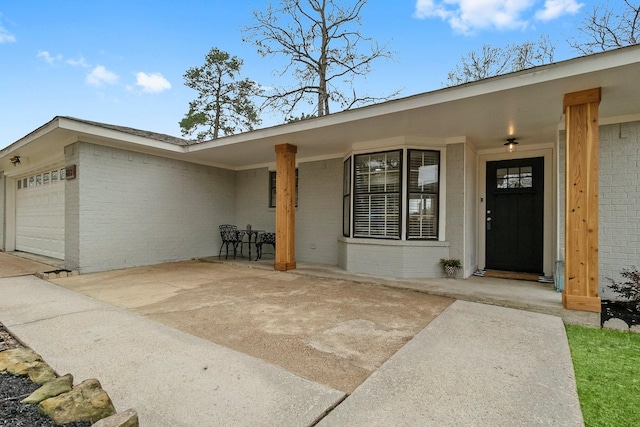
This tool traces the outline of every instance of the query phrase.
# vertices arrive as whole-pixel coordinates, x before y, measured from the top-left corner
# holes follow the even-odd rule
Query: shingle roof
[[[193,144],[197,142],[189,140],[155,132],[142,130],[128,127],[103,123],[80,119],[68,116],[58,116],[62,118],[103,128],[117,131],[133,135],[181,146],[185,146]]]

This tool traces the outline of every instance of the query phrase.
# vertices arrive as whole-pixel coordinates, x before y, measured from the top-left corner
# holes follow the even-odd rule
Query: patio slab
[[[255,426],[299,426],[312,425],[345,397],[344,393],[306,379],[264,361],[199,338],[89,297],[30,276],[0,279],[0,321],[13,333],[42,356],[59,374],[72,373],[78,382],[90,378],[98,378],[119,411],[132,407],[139,411],[140,425],[161,427],[222,425]]]
[[[278,365],[298,375],[347,393],[352,391],[393,354],[452,303],[452,299],[406,290],[353,282],[341,279],[326,279],[257,268],[241,267],[224,263],[188,261],[77,276],[52,280],[56,284],[133,312],[182,331]]]

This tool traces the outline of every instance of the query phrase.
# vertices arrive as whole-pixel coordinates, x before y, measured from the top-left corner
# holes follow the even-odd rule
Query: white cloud
[[[0,44],[8,43],[12,43],[16,41],[16,37],[7,30],[1,25],[0,26]],[[2,19],[2,21],[5,21],[11,25],[12,23],[7,20],[3,18],[3,14],[0,11],[0,19]]]
[[[84,58],[85,57],[80,56],[78,60],[70,59],[65,61],[67,64],[76,67],[88,68],[92,66],[86,62]]]
[[[47,51],[39,51],[35,57],[40,58],[52,66],[56,65],[63,62],[68,65],[75,67],[88,68],[92,66],[85,61],[84,57],[80,56],[79,59],[70,59],[64,60],[63,55],[59,54],[53,55]]]
[[[157,73],[147,74],[143,72],[137,72],[136,75],[136,85],[142,87],[142,91],[148,93],[158,93],[162,92],[171,88],[170,82],[161,75],[163,74]]]
[[[91,85],[99,87],[105,84],[114,84],[117,82],[119,77],[114,73],[107,70],[104,66],[98,65],[86,76],[86,82]]]
[[[36,56],[37,58],[41,58],[42,59],[50,65],[53,66],[55,65],[62,60],[62,55],[58,54],[54,56],[52,55],[47,51],[39,51]]]
[[[541,4],[541,0],[416,0],[415,16],[420,19],[433,18],[439,18],[449,23],[453,30],[464,34],[469,34],[481,29],[497,29],[501,30],[514,29],[525,29],[529,24],[529,15],[537,2]],[[568,13],[573,13],[582,6],[575,0],[546,0],[543,8],[536,13],[536,19],[552,20]]]
[[[535,18],[542,21],[550,21],[566,14],[576,14],[584,5],[583,3],[579,3],[575,0],[546,0],[545,2],[544,9],[538,10],[535,15]]]
[[[15,36],[2,27],[0,27],[0,44],[9,43],[15,42],[16,40]]]

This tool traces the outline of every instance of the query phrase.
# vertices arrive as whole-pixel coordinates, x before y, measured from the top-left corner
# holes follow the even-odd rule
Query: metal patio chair
[[[266,232],[260,234],[255,245],[256,245],[257,255],[256,261],[260,260],[262,256],[263,246],[265,244],[272,245],[275,253],[276,241],[276,234],[272,232]]]
[[[226,254],[225,259],[227,259],[229,254],[229,246],[232,246],[233,249],[234,259],[236,258],[238,245],[240,246],[242,257],[242,240],[244,235],[244,231],[239,231],[237,226],[229,224],[224,224],[219,226],[220,235],[222,240],[222,242],[219,253],[219,259],[221,256],[222,248],[226,247]]]

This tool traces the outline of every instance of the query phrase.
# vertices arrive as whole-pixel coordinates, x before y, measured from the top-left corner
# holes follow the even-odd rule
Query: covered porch
[[[555,291],[553,284],[532,281],[472,276],[465,279],[434,278],[424,279],[399,279],[352,273],[336,266],[303,262],[298,262],[295,270],[288,273],[332,280],[338,280],[407,290],[466,301],[475,302],[557,316],[562,318],[565,323],[596,327],[600,327],[600,314],[591,312],[570,310],[563,307],[562,300],[562,293]],[[249,268],[273,270],[274,255],[265,255],[265,259],[254,261],[244,258],[228,259],[213,257],[201,259],[208,262],[217,262]]]

